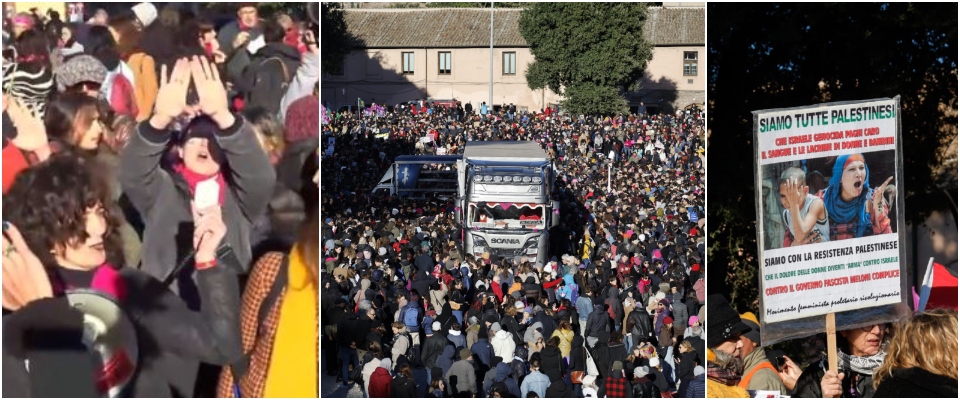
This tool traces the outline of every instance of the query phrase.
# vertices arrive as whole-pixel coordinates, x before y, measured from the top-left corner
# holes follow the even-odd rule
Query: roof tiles
[[[408,48],[487,47],[490,43],[490,10],[478,8],[428,8],[424,9],[353,9],[343,10],[349,33],[354,37],[354,47],[377,48]],[[705,45],[705,7],[651,7],[648,11],[648,17],[644,29],[644,37],[656,45]],[[522,9],[494,9],[494,45],[500,47],[528,47],[519,30],[519,19]]]

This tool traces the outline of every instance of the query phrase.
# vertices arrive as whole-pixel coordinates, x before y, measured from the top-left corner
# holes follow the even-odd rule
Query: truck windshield
[[[502,203],[480,202],[470,204],[470,212],[469,219],[471,227],[492,228],[510,228],[543,229],[546,225],[546,207],[540,204]]]

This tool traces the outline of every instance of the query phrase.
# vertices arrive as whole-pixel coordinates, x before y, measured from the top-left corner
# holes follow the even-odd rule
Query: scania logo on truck
[[[490,243],[497,244],[512,244],[516,245],[521,243],[519,239],[499,238],[492,238]]]

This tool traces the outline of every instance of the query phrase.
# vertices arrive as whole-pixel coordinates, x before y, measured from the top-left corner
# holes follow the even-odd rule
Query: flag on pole
[[[358,98],[358,105],[360,108],[364,108],[365,106],[365,105],[364,101],[360,98]]]
[[[933,258],[931,258],[926,271],[920,291],[919,298],[918,311],[936,308],[947,308],[956,310],[958,306],[958,278],[952,275],[947,268],[940,264],[933,262]]]

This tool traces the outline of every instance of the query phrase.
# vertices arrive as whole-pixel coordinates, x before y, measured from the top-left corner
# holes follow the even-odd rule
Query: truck
[[[549,229],[560,224],[559,203],[552,200],[555,173],[551,160],[538,143],[530,141],[523,142],[507,141],[473,141],[466,144],[462,158],[457,161],[458,195],[457,219],[463,229],[462,236],[465,252],[479,257],[484,253],[519,262],[524,260],[545,265],[549,257],[550,242]]]

